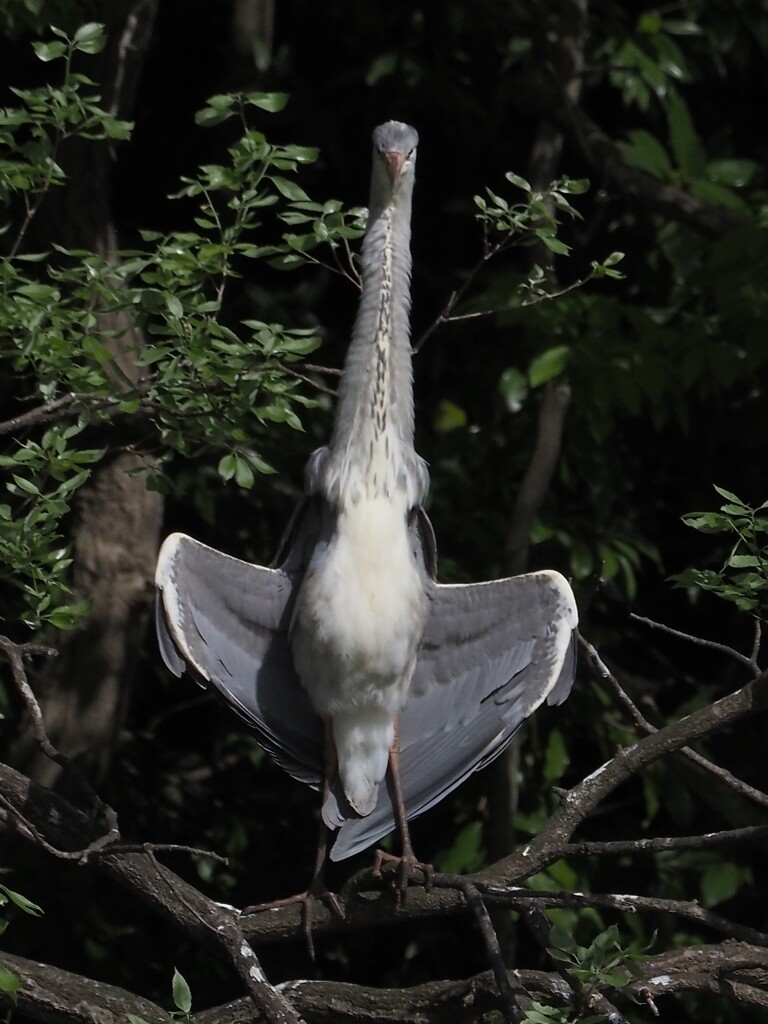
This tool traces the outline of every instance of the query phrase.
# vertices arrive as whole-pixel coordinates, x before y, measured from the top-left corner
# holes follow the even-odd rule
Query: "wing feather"
[[[556,572],[541,572],[485,583],[457,586],[431,585],[430,612],[407,703],[400,713],[400,780],[409,821],[444,798],[475,771],[488,764],[504,750],[524,721],[546,700],[558,704],[570,693],[575,667],[574,631],[577,623],[576,607],[569,584]],[[343,805],[335,818],[341,829],[330,856],[339,861],[365,848],[395,827],[391,795],[383,786],[376,807],[368,817],[345,820]]]
[[[260,742],[272,758],[292,776],[317,789],[322,779],[322,725],[295,673],[288,645],[288,631],[298,578],[280,569],[268,569],[233,558],[181,534],[173,534],[162,544],[156,576],[158,637],[161,653],[168,668],[179,676],[186,665],[199,682],[215,690],[256,732]]]
[[[543,572],[484,583],[448,587],[428,580],[429,613],[409,695],[399,717],[401,750],[400,777],[409,820],[430,808],[503,751],[527,717],[544,701],[557,705],[567,698],[574,680],[576,607],[569,584],[556,572]],[[180,533],[168,537],[161,550],[157,572],[157,629],[161,653],[168,668],[178,676],[188,667],[197,681],[213,689],[252,726],[269,755],[293,777],[317,789],[322,779],[323,727],[295,673],[287,640],[295,595],[312,551],[332,527],[316,504],[309,503],[293,521],[286,535],[283,567],[276,569],[252,565],[219,552]],[[337,785],[324,809],[324,818],[340,830],[330,856],[342,860],[375,842],[395,826],[389,780],[371,814],[362,819],[352,812]],[[424,513],[411,522],[414,548],[421,548],[427,572],[434,563],[434,542]]]

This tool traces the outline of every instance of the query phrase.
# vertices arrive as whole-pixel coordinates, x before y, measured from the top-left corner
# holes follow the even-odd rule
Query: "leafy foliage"
[[[566,131],[561,166],[574,176],[540,189],[525,163],[542,114],[530,101],[541,92],[531,68],[554,66],[542,49],[541,11],[522,5],[374,5],[362,26],[346,4],[328,8],[300,0],[256,91],[218,92],[214,10],[206,10],[200,59],[165,67],[196,15],[192,5],[157,44],[163,102],[139,103],[138,118],[162,108],[162,131],[140,138],[140,215],[128,204],[130,248],[107,262],[97,253],[31,243],[47,198],[66,185],[68,146],[120,144],[131,129],[103,108],[99,87],[82,74],[104,37],[97,24],[55,32],[34,51],[57,85],[17,90],[0,118],[0,195],[5,229],[0,275],[0,386],[7,422],[0,457],[10,487],[0,500],[1,612],[26,630],[74,625],[85,609],[67,593],[70,522],[79,491],[102,461],[125,447],[144,456],[148,484],[168,495],[169,528],[195,520],[250,552],[295,495],[290,481],[325,428],[329,403],[307,358],[322,340],[333,364],[350,322],[357,274],[353,252],[366,212],[320,196],[362,194],[366,133],[378,110],[413,120],[424,136],[415,224],[414,338],[457,291],[462,297],[416,360],[419,448],[429,458],[442,578],[475,579],[505,573],[503,545],[546,388],[568,384],[572,394],[559,472],[532,532],[531,566],[559,566],[579,584],[582,616],[620,665],[627,664],[659,722],[715,699],[731,675],[676,658],[626,621],[627,607],[688,618],[702,586],[755,614],[764,613],[764,512],[726,492],[721,511],[686,516],[697,532],[677,529],[680,509],[704,506],[710,479],[729,479],[738,494],[761,494],[764,441],[768,248],[764,162],[748,111],[766,51],[763,5],[687,2],[674,10],[609,3],[591,5],[580,86],[586,108],[616,140],[623,165],[731,215],[729,230],[701,232],[688,220],[626,196],[602,164],[586,166],[583,144]],[[197,857],[188,874],[219,897],[253,901],[254,859],[278,851],[260,875],[289,892],[303,882],[313,835],[307,803],[271,772],[254,743],[181,688],[142,685],[123,735],[110,795],[133,833],[210,846],[229,855],[229,865]],[[550,785],[566,786],[636,737],[600,689],[583,682],[557,717],[532,721],[522,750],[519,830],[535,835],[555,801]],[[626,890],[627,880],[711,906],[750,901],[756,873],[742,850],[729,859],[700,853],[606,866],[560,861],[531,881],[532,887]],[[672,765],[649,769],[586,829],[596,837],[717,827],[729,809],[709,804]],[[476,778],[424,825],[418,846],[451,870],[477,870],[486,859],[484,782]],[[560,948],[591,984],[614,972],[617,944],[595,948],[594,929],[611,934],[601,914],[554,915],[580,945]],[[190,68],[213,95],[197,113],[195,141],[184,143],[183,181],[173,180],[186,114],[165,86]],[[452,939],[442,934],[439,954],[423,936],[380,969],[401,982],[424,980],[424,961],[450,961]],[[43,16],[68,27],[79,5],[28,0],[0,5],[1,22],[15,32]],[[747,779],[754,775],[760,740],[702,742]],[[116,972],[128,969],[107,923],[96,908],[80,927]],[[339,974],[374,958],[361,935],[352,949],[328,948]],[[657,577],[686,563],[723,565],[719,572],[689,570],[677,595],[662,590]],[[660,928],[665,949],[702,938],[695,928],[665,919]],[[274,143],[263,122],[284,109],[273,137],[309,139],[312,147]],[[139,374],[121,372],[121,345],[138,348]],[[640,914],[624,923],[640,946],[649,940]],[[565,1012],[536,1006],[531,1021],[562,1020]],[[154,184],[176,196],[153,215]],[[557,36],[557,11],[547,5],[547,38]],[[463,970],[469,951],[462,935],[453,954]],[[171,942],[152,962],[173,963],[177,948]],[[709,1005],[700,1020],[727,1020]],[[116,146],[118,168],[129,150]],[[184,1014],[180,987],[173,1004]]]
[[[40,916],[44,913],[39,906],[21,894],[0,883],[0,909],[12,905],[27,914],[36,917]],[[0,991],[11,997],[15,1001],[20,984],[20,979],[0,962]],[[0,921],[0,935],[4,934],[9,922],[3,917]]]
[[[20,104],[0,113],[0,201],[11,215],[20,196],[25,214],[19,224],[7,221],[8,252],[0,258],[0,358],[12,373],[34,382],[25,399],[34,409],[9,422],[7,432],[54,420],[38,440],[9,441],[0,462],[10,475],[9,502],[0,505],[0,574],[21,590],[28,608],[21,617],[29,628],[74,626],[88,605],[68,600],[67,571],[71,562],[61,526],[77,493],[108,449],[80,446],[79,437],[97,425],[119,424],[131,436],[143,436],[149,486],[168,492],[175,486],[163,467],[175,454],[196,459],[217,451],[220,478],[250,490],[257,474],[275,472],[257,444],[276,423],[301,431],[300,411],[315,404],[302,390],[305,376],[290,369],[319,345],[317,330],[245,318],[232,329],[223,311],[227,283],[241,273],[242,261],[272,259],[282,265],[323,261],[314,251],[321,246],[332,253],[334,268],[355,275],[348,244],[361,233],[364,211],[345,212],[335,200],[316,205],[289,176],[317,156],[307,147],[274,145],[245,122],[248,109],[279,111],[287,99],[281,94],[252,93],[213,97],[198,115],[198,124],[210,126],[237,117],[242,134],[228,149],[229,163],[205,165],[175,196],[197,202],[196,231],[142,232],[147,249],[121,253],[117,259],[55,246],[55,254],[22,252],[24,239],[48,191],[66,181],[57,156],[72,136],[92,141],[125,138],[131,127],[101,109],[93,81],[71,69],[75,53],[96,54],[105,43],[102,25],[87,24],[70,36],[55,28],[54,41],[33,47],[40,61],[63,61],[63,85],[14,91]],[[291,231],[274,244],[256,244],[265,211],[273,207]],[[125,344],[140,347],[136,361],[143,372],[137,380],[126,376],[120,365],[119,350]],[[131,318],[121,327],[108,326],[123,314]]]
[[[695,587],[715,594],[719,597],[732,602],[742,611],[764,615],[768,605],[768,501],[753,509],[731,492],[715,486],[715,490],[725,501],[718,512],[706,512],[690,513],[682,518],[687,525],[703,534],[723,535],[723,539],[732,545],[719,571],[690,568],[672,578],[679,587]]]

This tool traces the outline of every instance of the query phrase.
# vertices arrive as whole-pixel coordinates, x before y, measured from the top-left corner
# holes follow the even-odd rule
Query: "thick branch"
[[[150,849],[121,848],[118,844],[91,855],[89,862],[101,872],[114,879],[194,941],[224,957],[270,1024],[300,1024],[300,1018],[288,1001],[269,984],[252,949],[246,940],[235,910],[213,902],[158,862]],[[93,821],[61,798],[4,765],[0,765],[0,790],[6,801],[34,823],[45,841],[54,847],[77,849],[86,847],[98,833]]]
[[[44,1024],[126,1024],[128,1013],[141,1017],[150,1024],[161,1024],[172,1020],[171,1015],[149,1000],[118,987],[99,982],[44,964],[6,953],[1,953],[2,964],[16,975],[21,982],[15,1006],[9,997],[0,994],[0,1005],[10,1010],[15,1009]]]
[[[478,881],[495,879],[508,884],[542,869],[551,862],[550,849],[567,841],[584,818],[597,807],[602,800],[628,778],[666,754],[676,751],[716,729],[731,724],[743,717],[768,707],[768,673],[764,673],[741,689],[641,740],[632,746],[619,750],[613,759],[605,763],[565,795],[563,802],[532,842],[473,878]]]
[[[624,158],[615,142],[579,107],[560,98],[560,116],[563,124],[576,139],[584,155],[599,175],[618,191],[646,208],[686,224],[710,238],[716,239],[746,224],[745,219],[731,211],[703,201],[675,186],[664,182],[635,167]]]
[[[408,989],[369,988],[346,983],[322,981],[295,981],[279,986],[310,1024],[458,1024],[472,1024],[496,1005],[496,984],[490,972],[466,980],[434,982]],[[635,963],[634,977],[625,991],[642,1004],[659,997],[697,991],[726,997],[746,1006],[768,1007],[768,950],[745,943],[727,941],[719,945],[690,947]],[[3,960],[22,980],[18,1009],[48,1024],[125,1024],[125,1012],[136,1013],[152,1024],[170,1020],[170,1015],[155,1004],[116,987],[98,983],[51,967],[4,954]],[[570,991],[558,975],[538,971],[510,971],[509,982],[520,1004],[527,1009],[534,999],[552,1006],[569,1005]],[[249,1001],[242,999],[193,1014],[189,1024],[222,1024],[235,1020],[255,1024],[259,1016]]]

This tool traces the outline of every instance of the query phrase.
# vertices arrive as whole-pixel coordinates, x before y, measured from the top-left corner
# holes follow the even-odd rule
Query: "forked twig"
[[[579,634],[579,644],[596,676],[606,684],[617,702],[627,714],[638,729],[650,735],[658,733],[659,729],[647,720],[600,657],[593,645]],[[768,810],[768,795],[743,781],[721,766],[716,764],[688,746],[680,748],[679,752],[689,760],[716,777],[735,792]],[[738,653],[731,650],[732,655]]]
[[[69,857],[77,856],[84,860],[94,851],[117,839],[119,832],[116,812],[100,798],[87,779],[67,757],[52,744],[46,732],[41,708],[29,683],[24,660],[35,656],[54,657],[58,652],[53,648],[37,644],[17,644],[4,636],[0,636],[0,650],[5,654],[11,669],[11,674],[15,685],[22,698],[31,718],[35,740],[44,753],[64,770],[78,785],[96,812],[103,814],[107,827],[107,833],[76,854],[60,850],[60,855]],[[15,819],[30,831],[43,845],[47,845],[36,832],[33,826],[12,808]],[[51,847],[48,852],[56,852]]]
[[[748,657],[730,646],[714,641],[687,633],[635,613],[630,613],[630,618],[653,629],[658,630],[682,640],[716,651],[732,658],[753,670],[754,677],[758,676],[760,671],[755,663],[754,656]]]

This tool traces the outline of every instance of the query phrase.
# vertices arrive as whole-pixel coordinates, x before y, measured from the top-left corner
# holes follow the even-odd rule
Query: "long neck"
[[[340,499],[355,502],[361,489],[369,495],[388,494],[393,490],[405,491],[414,505],[423,499],[425,470],[413,447],[414,420],[409,322],[411,257],[410,252],[410,191],[403,190],[388,205],[378,208],[372,203],[371,222],[363,244],[362,261],[363,286],[360,304],[342,376],[330,453],[339,473]]]
[[[368,435],[383,424],[393,429],[401,444],[413,445],[413,408],[411,354],[409,334],[410,284],[411,261],[410,248],[410,196],[400,196],[397,204],[393,203],[381,210],[371,224],[364,240],[362,256],[362,294],[341,382],[331,447],[338,451],[363,434]]]

